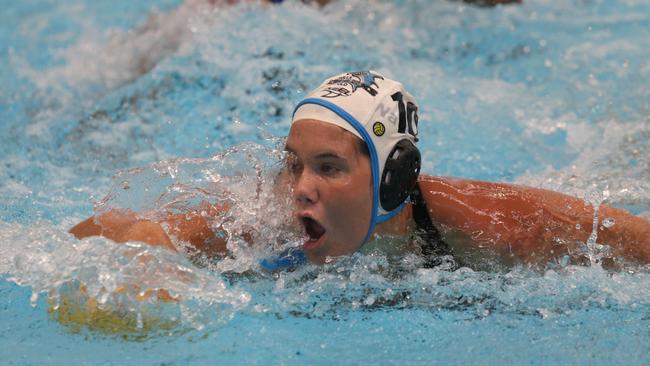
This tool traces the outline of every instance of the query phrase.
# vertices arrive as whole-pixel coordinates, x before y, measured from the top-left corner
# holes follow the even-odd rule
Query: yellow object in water
[[[85,329],[107,335],[116,336],[131,340],[143,340],[157,335],[181,332],[179,318],[166,316],[163,302],[170,304],[167,300],[143,303],[145,299],[151,299],[151,290],[135,295],[136,301],[128,300],[127,289],[121,288],[112,294],[110,298],[121,300],[99,304],[94,297],[89,296],[84,285],[78,282],[67,284],[59,288],[56,293],[51,293],[48,299],[48,313],[55,320],[74,333],[78,333]]]

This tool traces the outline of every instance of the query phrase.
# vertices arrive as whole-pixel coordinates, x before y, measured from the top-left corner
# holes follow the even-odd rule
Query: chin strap
[[[425,260],[425,267],[430,268],[436,267],[443,263],[442,257],[453,254],[449,246],[443,239],[439,231],[430,219],[426,203],[422,195],[418,184],[410,195],[413,206],[413,218],[418,228],[419,234],[422,240],[421,245],[422,254]],[[456,269],[460,266],[459,262],[455,260],[452,270]]]

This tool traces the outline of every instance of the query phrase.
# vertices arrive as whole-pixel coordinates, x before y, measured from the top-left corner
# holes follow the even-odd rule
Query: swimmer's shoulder
[[[465,225],[473,216],[476,212],[488,208],[492,205],[494,198],[503,194],[511,196],[521,188],[513,185],[454,177],[442,176],[432,176],[420,175],[417,183],[431,219],[434,223],[449,225],[452,227]]]
[[[442,192],[452,190],[454,191],[464,189],[470,189],[474,188],[479,189],[494,189],[505,184],[500,183],[485,181],[464,178],[445,176],[439,176],[419,175],[417,183],[421,190],[442,191]]]
[[[420,191],[427,205],[434,204],[437,199],[451,195],[457,195],[464,190],[473,187],[481,187],[485,189],[489,189],[491,184],[490,182],[479,181],[461,178],[444,176],[437,176],[419,175],[417,183]]]
[[[464,187],[470,184],[468,180],[453,177],[420,175],[417,182],[418,187],[422,198],[426,205],[430,219],[435,223],[440,223],[440,218],[447,216],[446,212],[459,203],[458,198]]]

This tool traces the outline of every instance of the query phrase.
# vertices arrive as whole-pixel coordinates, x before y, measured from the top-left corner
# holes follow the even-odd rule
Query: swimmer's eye
[[[329,175],[333,175],[338,174],[341,170],[339,167],[334,164],[328,163],[324,163],[319,165],[319,170],[322,174]]]

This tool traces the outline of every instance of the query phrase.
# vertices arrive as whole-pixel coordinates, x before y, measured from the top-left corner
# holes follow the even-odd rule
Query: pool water
[[[5,2],[0,15],[0,187],[0,359],[7,364],[444,364],[640,364],[650,363],[650,274],[648,266],[625,264],[617,271],[557,262],[544,269],[522,267],[462,268],[454,272],[419,268],[410,256],[393,263],[381,256],[360,254],[322,266],[275,274],[258,273],[256,263],[274,246],[289,245],[298,238],[280,230],[285,224],[282,201],[272,200],[269,189],[257,192],[257,183],[273,176],[294,103],[326,77],[343,71],[373,68],[403,82],[419,101],[423,173],[519,183],[552,189],[647,215],[650,201],[650,0],[524,0],[524,4],[481,9],[455,1],[340,1],[321,9],[293,1],[275,6],[245,4],[227,8],[178,11],[179,1],[111,2],[37,0],[29,2]],[[233,226],[233,257],[222,261],[196,260],[135,243],[117,246],[102,237],[76,241],[66,230],[96,210],[119,207],[150,211],[161,207],[180,210],[204,199],[219,203],[226,193],[241,201],[238,212],[221,223]],[[64,319],[63,312],[81,282],[100,309],[109,309],[102,319]],[[241,244],[235,226],[254,228],[257,239],[273,245],[251,248]],[[138,291],[161,287],[182,298],[179,302],[158,302]],[[118,290],[124,283],[140,283],[141,289]]]

